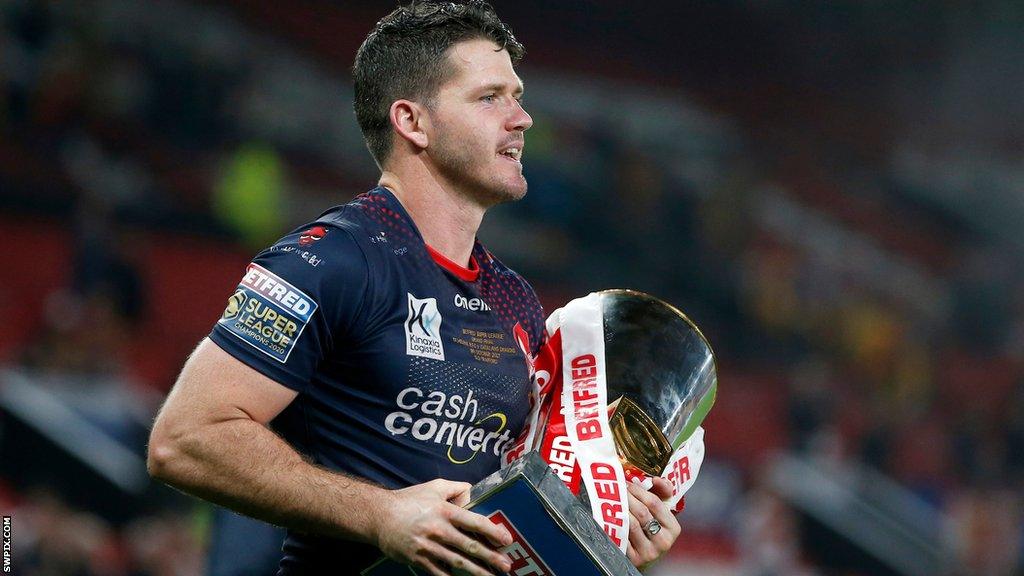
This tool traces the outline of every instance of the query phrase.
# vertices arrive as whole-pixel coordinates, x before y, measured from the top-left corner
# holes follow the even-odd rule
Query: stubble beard
[[[474,146],[461,144],[453,138],[442,137],[436,141],[434,155],[436,164],[442,176],[457,187],[459,191],[486,207],[502,203],[520,200],[525,196],[527,188],[526,182],[522,175],[517,176],[520,182],[514,184],[500,179],[493,173],[488,174],[487,168],[490,164],[473,152]]]

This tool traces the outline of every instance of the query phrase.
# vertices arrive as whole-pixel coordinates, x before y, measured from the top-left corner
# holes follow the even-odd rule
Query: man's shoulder
[[[365,261],[371,254],[369,239],[372,233],[373,225],[366,215],[367,208],[364,194],[345,204],[334,206],[324,211],[315,219],[293,229],[260,254],[265,255],[277,252],[293,253],[305,260],[312,268],[317,268],[329,258],[347,260],[350,265],[359,260]]]
[[[335,220],[321,218],[294,229],[259,254],[256,260],[270,259],[281,260],[286,254],[304,261],[305,266],[299,268],[319,272],[337,268],[337,264],[344,262],[349,265],[357,264],[366,259],[353,231],[353,225],[341,219]],[[332,261],[335,265],[327,266]]]
[[[365,212],[366,208],[361,200],[364,196],[359,196],[348,203],[331,207],[323,212],[314,220],[294,230],[293,234],[297,231],[316,228],[322,228],[326,230],[341,230],[345,234],[337,234],[333,237],[335,242],[347,240],[343,236],[349,236],[352,241],[358,237],[358,233],[369,227]]]
[[[357,241],[359,228],[356,222],[345,214],[344,207],[336,207],[321,214],[318,218],[295,228],[261,251],[254,257],[248,268],[256,269],[282,286],[307,295],[322,306],[337,300],[339,286],[351,291],[359,292],[370,284],[374,262],[368,257],[364,246]]]
[[[418,239],[418,234],[401,207],[389,192],[382,188],[378,187],[360,195],[345,204],[332,207],[321,214],[310,226],[332,227],[346,231],[356,243],[360,245],[366,252],[380,252],[381,244],[389,244],[393,239],[406,242]]]
[[[371,191],[354,197],[346,203],[335,205],[325,210],[317,217],[316,222],[324,222],[341,226],[363,226],[365,223],[365,213],[372,208],[373,204],[370,200],[375,191]]]

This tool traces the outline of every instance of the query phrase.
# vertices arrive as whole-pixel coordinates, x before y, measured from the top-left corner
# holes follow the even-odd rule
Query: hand
[[[484,543],[489,541],[495,548],[512,544],[512,536],[504,527],[494,524],[487,518],[460,507],[469,502],[470,484],[439,479],[392,492],[377,526],[376,545],[389,557],[397,561],[419,567],[436,576],[446,576],[451,568],[461,570],[476,576],[492,576],[492,568],[504,573],[512,569],[510,558]]]
[[[630,520],[629,539],[627,557],[640,570],[646,569],[669,550],[681,532],[681,528],[677,520],[662,499],[667,499],[671,496],[673,488],[671,483],[663,478],[656,477],[651,492],[636,484],[628,483]],[[661,530],[653,536],[646,531],[646,527],[654,519],[661,524]]]

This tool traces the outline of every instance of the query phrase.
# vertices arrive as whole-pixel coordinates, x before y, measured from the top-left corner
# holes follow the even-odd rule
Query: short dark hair
[[[483,0],[469,0],[465,2],[414,1],[410,5],[399,7],[380,20],[358,49],[353,67],[354,89],[354,107],[358,123],[371,154],[382,168],[392,149],[393,137],[389,117],[390,106],[397,99],[430,100],[453,71],[446,53],[457,42],[476,39],[489,39],[508,52],[513,64],[518,64],[524,53],[524,47],[515,38],[508,26],[499,19],[492,6]]]

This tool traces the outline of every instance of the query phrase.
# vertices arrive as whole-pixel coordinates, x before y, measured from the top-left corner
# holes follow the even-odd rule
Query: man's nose
[[[533,124],[533,119],[525,110],[522,105],[518,100],[515,100],[513,110],[509,120],[509,129],[513,130],[524,131],[530,128]]]

